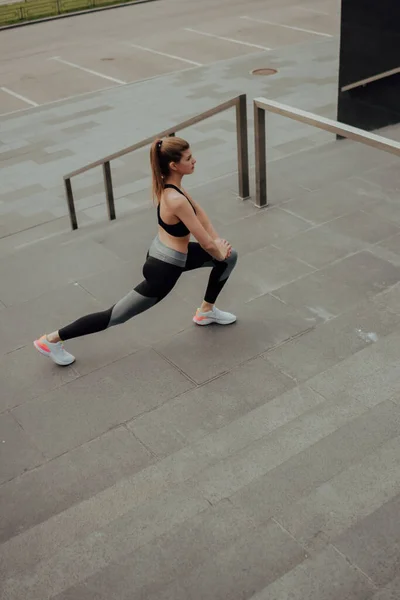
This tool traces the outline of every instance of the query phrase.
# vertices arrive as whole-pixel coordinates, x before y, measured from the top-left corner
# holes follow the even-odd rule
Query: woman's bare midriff
[[[190,234],[184,237],[178,238],[170,235],[163,229],[159,225],[158,230],[158,236],[161,242],[168,247],[177,251],[183,253],[187,254],[188,250],[188,246],[190,239]]]

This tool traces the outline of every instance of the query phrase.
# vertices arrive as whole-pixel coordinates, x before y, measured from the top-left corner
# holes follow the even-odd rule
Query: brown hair
[[[164,188],[164,180],[169,174],[170,170],[169,166],[171,162],[177,163],[181,160],[183,152],[189,149],[189,143],[184,139],[177,137],[169,137],[162,139],[156,139],[152,144],[150,151],[150,160],[152,175],[152,183],[153,199],[159,202]]]

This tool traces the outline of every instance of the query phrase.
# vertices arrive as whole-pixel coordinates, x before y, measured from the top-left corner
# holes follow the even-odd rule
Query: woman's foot
[[[50,358],[57,364],[62,366],[66,366],[71,364],[75,361],[75,357],[71,354],[66,351],[62,342],[50,343],[47,339],[46,335],[43,335],[42,337],[34,341],[34,347],[42,354]]]
[[[202,312],[199,308],[193,318],[194,323],[198,325],[203,326],[208,325],[214,323],[221,325],[228,325],[234,323],[237,319],[237,317],[231,313],[222,311],[214,306],[211,310],[206,312]]]

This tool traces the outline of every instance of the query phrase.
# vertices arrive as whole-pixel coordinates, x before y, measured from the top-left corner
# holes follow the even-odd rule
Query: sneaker
[[[34,341],[34,347],[42,354],[50,358],[57,364],[62,366],[66,366],[71,364],[75,361],[75,357],[71,354],[66,351],[62,342],[50,343],[44,334],[42,337]]]
[[[221,325],[228,325],[233,323],[236,321],[237,317],[229,312],[225,312],[220,310],[214,306],[212,310],[207,312],[201,312],[199,308],[193,318],[194,323],[198,325],[203,326],[208,325],[214,323]]]

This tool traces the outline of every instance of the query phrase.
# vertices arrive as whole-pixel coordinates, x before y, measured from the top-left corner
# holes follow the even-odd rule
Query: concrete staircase
[[[0,240],[0,309],[1,449],[7,456],[0,486],[2,599],[8,600],[124,600],[280,599],[293,592],[296,599],[326,600],[336,580],[341,582],[342,598],[387,600],[396,588],[396,563],[388,558],[382,570],[372,556],[389,556],[399,537],[400,450],[400,242],[399,167],[395,158],[343,140],[294,153],[280,149],[269,165],[270,208],[262,211],[236,197],[236,173],[198,183],[192,190],[223,234],[239,251],[240,261],[218,304],[238,312],[239,322],[231,328],[195,328],[190,320],[204,289],[206,273],[188,274],[161,305],[119,328],[68,344],[78,362],[65,370],[50,364],[32,350],[32,339],[77,317],[110,306],[140,280],[144,255],[157,227],[147,190],[125,191],[130,200],[128,210],[109,224],[101,198],[80,197],[80,217],[89,209],[103,219],[71,233],[66,217]],[[373,536],[385,526],[386,537]],[[387,135],[400,137],[395,127]]]

